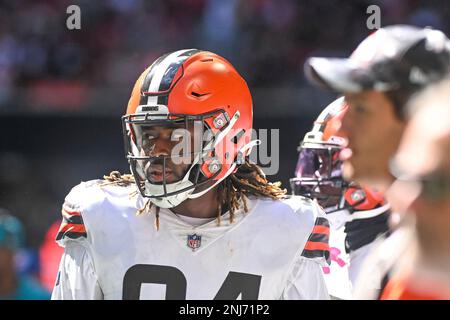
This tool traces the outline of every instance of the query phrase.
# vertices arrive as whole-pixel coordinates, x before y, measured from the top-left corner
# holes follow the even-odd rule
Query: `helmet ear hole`
[[[192,91],[191,94],[193,96],[197,98],[202,96],[202,94]]]

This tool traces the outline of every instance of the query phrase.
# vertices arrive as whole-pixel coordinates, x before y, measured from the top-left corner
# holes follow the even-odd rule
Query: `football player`
[[[306,133],[298,149],[299,155],[294,178],[290,179],[292,193],[314,199],[322,206],[326,213],[331,226],[330,243],[331,266],[324,269],[325,277],[330,295],[342,299],[350,299],[352,288],[358,275],[363,261],[373,245],[373,241],[379,236],[388,232],[388,220],[390,209],[382,194],[369,188],[363,188],[354,182],[348,182],[343,179],[342,172],[342,162],[339,158],[339,154],[345,145],[345,140],[337,135],[341,120],[348,108],[342,96],[332,102],[323,110],[315,121],[312,130]]]
[[[62,207],[63,222],[56,240],[65,248],[52,297],[58,299],[324,299],[329,297],[320,267],[327,265],[329,225],[322,210],[313,201],[299,197],[287,198],[279,184],[269,182],[260,168],[249,160],[250,150],[259,142],[251,140],[252,124],[252,98],[247,84],[230,63],[222,57],[211,52],[189,49],[169,53],[159,58],[140,75],[133,89],[126,112],[122,119],[126,151],[132,175],[124,175],[114,172],[103,180],[84,182],[73,188]]]
[[[389,164],[398,147],[401,137],[408,122],[408,117],[405,112],[407,101],[428,86],[441,80],[448,72],[450,65],[450,43],[444,33],[438,30],[402,25],[395,25],[382,28],[368,36],[356,49],[348,59],[314,57],[305,62],[305,71],[309,80],[318,85],[343,94],[349,107],[342,120],[340,132],[347,140],[347,147],[339,154],[343,162],[343,174],[346,179],[355,181],[364,186],[374,187],[384,193],[389,202],[390,195],[387,190],[395,179],[390,170]],[[389,279],[390,270],[399,256],[407,250],[410,237],[409,228],[401,228],[404,224],[409,225],[414,223],[400,211],[391,213],[391,221],[395,230],[384,245],[379,240],[380,248],[374,254],[377,258],[367,260],[358,279],[358,284],[355,289],[355,297],[362,299],[370,299],[377,298]]]

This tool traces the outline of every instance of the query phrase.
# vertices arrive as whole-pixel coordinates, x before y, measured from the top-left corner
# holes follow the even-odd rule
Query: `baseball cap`
[[[382,28],[374,32],[361,42],[349,58],[334,58],[312,57],[305,62],[305,74],[309,81],[323,88],[338,92],[359,92],[365,90],[387,91],[402,88],[421,88],[432,82],[442,79],[448,73],[450,62],[450,42],[443,32],[429,28],[422,28],[406,25],[394,25]]]

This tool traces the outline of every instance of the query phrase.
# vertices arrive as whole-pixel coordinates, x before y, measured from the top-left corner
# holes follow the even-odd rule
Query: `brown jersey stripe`
[[[307,258],[320,258],[324,257],[329,265],[330,263],[330,255],[329,251],[319,250],[304,250],[301,255]]]
[[[321,217],[317,217],[319,218],[316,218],[315,225],[320,226],[330,227],[329,222],[326,218]]]
[[[311,242],[318,242],[327,243],[329,242],[329,238],[328,234],[311,234],[311,235],[308,241]]]
[[[65,223],[72,224],[76,224],[80,225],[84,224],[83,220],[81,216],[73,216],[69,217],[63,216],[63,222]]]
[[[65,237],[72,238],[70,239],[75,239],[81,237],[86,237],[87,239],[87,233],[84,225],[82,224],[72,224],[63,222],[57,234],[56,241],[60,240]]]
[[[330,231],[329,224],[328,220],[326,218],[318,217],[315,222],[315,224],[302,253],[302,256],[309,258],[317,258],[324,257],[329,265],[330,264],[330,260],[329,243],[328,245]]]
[[[77,239],[82,237],[87,238],[87,233],[85,232],[75,232],[68,231],[64,232],[59,232],[57,235],[56,239],[57,241],[62,239],[65,237],[72,239]]]
[[[76,211],[69,211],[63,208],[61,212],[62,212],[63,219],[63,223],[76,224],[84,224],[82,217],[80,212]]]

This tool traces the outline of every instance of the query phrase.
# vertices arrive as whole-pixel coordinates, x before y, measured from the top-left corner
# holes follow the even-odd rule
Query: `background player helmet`
[[[345,139],[337,135],[343,117],[348,108],[342,97],[335,100],[324,109],[315,121],[312,130],[305,135],[303,140],[298,148],[299,156],[295,172],[295,177],[290,179],[291,187],[293,194],[305,196],[311,198],[316,199],[323,208],[328,213],[346,209],[351,213],[355,211],[370,210],[385,204],[382,194],[367,188],[363,188],[352,182],[348,182],[343,179],[342,172],[342,162],[339,158],[339,154],[345,145]]]
[[[237,166],[243,161],[257,141],[251,141],[252,117],[252,97],[246,82],[226,59],[214,53],[193,49],[186,49],[166,54],[160,57],[140,75],[134,87],[125,114],[122,118],[127,158],[138,187],[142,195],[148,198],[159,207],[168,208],[176,206],[188,198],[195,198],[204,194],[236,170]],[[144,150],[141,142],[143,129],[150,126],[173,126],[174,124],[195,127],[195,136],[200,136],[202,141],[196,143],[190,152],[165,156],[153,156]],[[190,165],[183,178],[178,181],[166,183],[166,164],[188,157]],[[155,163],[160,163],[163,167],[163,178],[161,183],[152,183],[149,179],[149,167]]]

